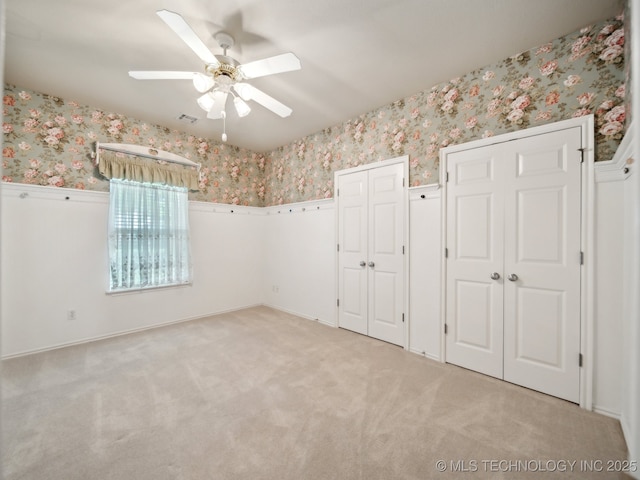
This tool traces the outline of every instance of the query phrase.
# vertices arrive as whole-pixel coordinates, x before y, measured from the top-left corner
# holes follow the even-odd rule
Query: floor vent
[[[181,114],[176,118],[179,120],[188,122],[192,124],[196,123],[198,120],[198,118],[185,114]]]

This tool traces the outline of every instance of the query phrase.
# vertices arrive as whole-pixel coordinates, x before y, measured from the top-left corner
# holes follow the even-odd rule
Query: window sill
[[[171,289],[187,287],[191,287],[194,283],[191,282],[187,283],[171,284],[159,286],[140,287],[124,289],[113,290],[109,290],[105,292],[106,295],[113,296],[118,296],[132,294],[136,294],[149,291],[153,291]]]

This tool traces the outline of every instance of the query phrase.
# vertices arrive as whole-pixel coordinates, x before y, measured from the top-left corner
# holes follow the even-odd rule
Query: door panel
[[[371,325],[375,328],[376,326],[383,327],[390,327],[396,329],[397,321],[394,302],[389,301],[390,298],[395,300],[398,296],[396,289],[398,283],[397,274],[393,272],[384,272],[375,270],[372,274],[377,291],[386,292],[382,295],[373,295],[372,299],[374,304],[372,311]]]
[[[366,213],[363,205],[354,205],[352,206],[346,206],[341,213],[342,213],[343,231],[343,238],[341,244],[344,252],[356,254],[361,254],[366,243],[366,231],[363,231],[362,227],[363,227],[361,219],[366,218]]]
[[[565,297],[564,292],[545,289],[528,288],[520,287],[517,291],[517,299],[515,325],[516,344],[515,349],[515,358],[519,361],[530,363],[529,364],[561,369],[564,357],[565,333]]]
[[[446,361],[499,378],[503,375],[502,357],[503,343],[503,278],[492,280],[490,275],[495,272],[502,276],[503,258],[503,221],[504,210],[501,169],[495,164],[500,160],[495,145],[451,154],[448,158],[449,181],[447,191],[447,241],[448,249],[447,272],[446,321],[448,332],[446,339]]]
[[[505,281],[504,352],[504,380],[531,388],[574,402],[579,402],[580,302],[580,281],[581,153],[581,129],[576,127],[505,144],[505,199],[505,275],[516,274],[517,281]]]
[[[367,177],[366,172],[359,172],[348,175],[338,176],[338,186],[340,194],[339,208],[338,241],[340,248],[338,256],[338,266],[339,272],[338,287],[340,303],[338,307],[338,326],[363,334],[367,334],[367,268],[359,263],[366,261],[368,252],[367,231]]]
[[[404,256],[402,251],[404,235],[404,190],[403,186],[404,164],[394,164],[369,170],[369,260],[374,265],[367,267],[369,271],[369,336],[399,345],[404,346],[404,324],[402,320],[404,300]]]
[[[520,262],[564,264],[564,227],[565,221],[566,189],[563,185],[549,188],[544,188],[522,191],[518,191],[517,204],[517,245],[516,258]]]
[[[493,194],[488,193],[457,197],[455,206],[456,212],[456,250],[458,259],[471,260],[490,260],[492,244],[492,206]]]
[[[362,273],[362,268],[358,266],[357,268],[344,267],[342,271],[344,278],[342,300],[342,308],[343,316],[347,322],[350,320],[361,326],[361,320],[366,318],[366,302],[361,300],[366,297],[366,279]]]
[[[394,202],[390,203],[380,203],[373,206],[372,244],[371,248],[373,255],[393,255],[397,252],[396,236],[393,231],[393,229],[397,223],[398,205]]]
[[[462,162],[458,162],[451,168],[455,171],[456,185],[467,185],[471,183],[478,183],[490,182],[493,180],[494,162],[494,157],[485,153],[477,152],[473,155],[473,159]]]
[[[483,350],[490,354],[495,353],[495,345],[492,345],[491,326],[492,313],[491,290],[491,284],[487,282],[473,282],[460,280],[456,284],[456,306],[455,327],[453,331],[457,345]]]
[[[557,145],[550,147],[544,147],[539,150],[531,150],[521,155],[517,155],[517,177],[547,175],[567,172],[567,157],[564,145]],[[543,138],[541,136],[535,138]]]

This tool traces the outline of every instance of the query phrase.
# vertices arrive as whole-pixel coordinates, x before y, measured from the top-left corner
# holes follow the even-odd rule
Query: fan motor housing
[[[219,66],[207,65],[205,69],[207,73],[215,78],[217,78],[222,75],[230,78],[235,81],[241,80],[241,71],[237,68],[239,64],[236,60],[230,57],[223,55],[216,55],[216,57],[220,63]]]

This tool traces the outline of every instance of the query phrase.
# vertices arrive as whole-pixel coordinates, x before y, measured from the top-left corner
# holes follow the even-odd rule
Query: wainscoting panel
[[[264,249],[264,271],[263,300],[266,305],[332,326],[337,326],[336,305],[336,269],[335,217],[334,200],[312,201],[265,208],[264,229],[260,239]]]
[[[619,419],[623,408],[624,393],[625,347],[625,299],[631,293],[627,291],[629,282],[625,282],[626,265],[631,261],[630,249],[627,249],[631,233],[629,229],[633,216],[632,208],[634,204],[628,200],[632,183],[631,170],[627,164],[630,153],[627,152],[630,135],[626,136],[612,161],[596,162],[594,170],[595,178],[595,225],[594,306],[594,361],[593,410]]]
[[[440,310],[441,294],[441,244],[441,208],[440,191],[437,184],[410,188],[409,199],[409,231],[410,243],[409,302],[410,307],[409,322],[409,350],[438,361],[443,360],[441,345],[441,314]]]

